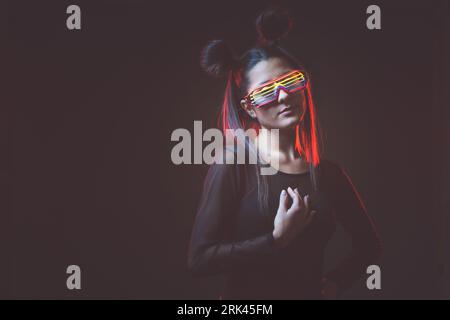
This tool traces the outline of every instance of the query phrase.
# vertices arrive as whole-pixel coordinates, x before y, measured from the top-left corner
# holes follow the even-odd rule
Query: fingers
[[[300,202],[301,198],[298,194],[298,192],[296,192],[290,187],[289,186],[287,190],[292,199],[293,202],[291,207],[298,208],[300,207]]]
[[[287,192],[283,189],[280,194],[279,209],[281,209],[285,211],[289,208],[287,208],[288,204],[288,196]]]
[[[291,208],[295,208],[304,209],[303,211],[308,217],[311,216],[311,217],[315,215],[316,214],[316,210],[312,210],[312,207],[310,210],[310,194],[306,195],[302,198],[298,190],[298,188],[293,189],[289,186],[287,190],[288,193],[291,197],[293,201]]]
[[[303,205],[304,207],[304,212],[308,217],[308,221],[316,214],[316,210],[314,210],[309,206],[311,206],[310,202],[310,195],[308,194],[303,197],[303,200],[298,190],[298,188],[295,188],[294,191],[296,193],[300,200],[300,205]]]
[[[305,207],[305,212],[308,213],[309,213],[309,195],[305,195],[305,197],[303,199]],[[298,191],[296,187],[297,192],[298,194]]]
[[[306,210],[305,211],[308,217],[307,219],[309,224],[309,222],[314,216],[317,212],[317,211],[312,209],[312,207],[310,211],[310,195],[308,194],[309,195],[305,195],[304,200]]]
[[[305,207],[305,212],[307,212],[308,214],[312,214],[317,212],[315,210],[310,212],[310,195],[308,194],[303,197],[303,203]],[[298,195],[300,198],[301,200],[301,197],[298,191],[298,188],[295,188],[294,190]],[[312,211],[312,207],[311,209]]]

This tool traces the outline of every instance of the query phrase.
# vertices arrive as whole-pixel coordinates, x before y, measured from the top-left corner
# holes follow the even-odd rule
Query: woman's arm
[[[336,214],[336,218],[346,232],[350,235],[352,243],[352,251],[337,267],[325,275],[325,279],[336,283],[339,293],[347,289],[366,272],[366,268],[377,261],[381,253],[381,243],[372,220],[369,216],[359,194],[345,171],[339,165],[333,165],[330,194],[332,199]]]
[[[212,164],[209,169],[206,177],[200,202],[192,231],[188,254],[188,268],[193,275],[205,275],[216,274],[237,269],[241,270],[255,265],[255,263],[262,262],[265,257],[276,251],[277,247],[271,232],[244,241],[232,242],[226,242],[226,233],[233,224],[233,220],[240,198],[239,194],[240,172],[243,168],[233,164]]]

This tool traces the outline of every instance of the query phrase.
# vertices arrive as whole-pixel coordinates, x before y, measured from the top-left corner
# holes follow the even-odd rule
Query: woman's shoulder
[[[330,183],[335,182],[333,183],[341,182],[345,180],[346,180],[347,176],[344,169],[343,169],[342,165],[335,161],[327,158],[321,158],[318,168],[319,173],[322,181],[326,183]]]
[[[325,159],[321,162],[321,166],[319,170],[320,174],[320,183],[322,187],[326,190],[331,190],[336,193],[343,194],[343,193],[350,194],[356,191],[354,184],[347,170],[340,164],[335,161]]]
[[[335,172],[341,169],[341,167],[336,161],[326,158],[322,158],[321,157],[320,162],[318,167],[321,172],[332,173],[330,172]]]

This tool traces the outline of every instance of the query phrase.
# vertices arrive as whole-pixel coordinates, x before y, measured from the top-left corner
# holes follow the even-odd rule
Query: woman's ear
[[[256,118],[256,114],[252,107],[250,106],[249,105],[245,99],[242,99],[241,102],[241,106],[247,113],[252,118]]]

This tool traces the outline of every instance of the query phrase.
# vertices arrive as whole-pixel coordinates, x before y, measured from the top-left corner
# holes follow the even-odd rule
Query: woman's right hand
[[[279,206],[274,222],[273,236],[276,244],[282,247],[284,247],[292,241],[310,222],[316,211],[309,209],[309,195],[306,195],[303,200],[297,189],[297,188],[293,190],[290,186],[287,190],[281,190]],[[288,197],[292,198],[292,204],[288,209]]]

